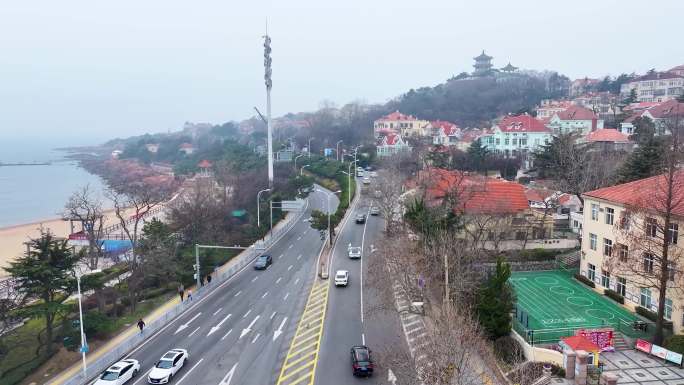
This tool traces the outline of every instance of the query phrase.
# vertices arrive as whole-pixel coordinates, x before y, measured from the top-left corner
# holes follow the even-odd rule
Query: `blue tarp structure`
[[[103,240],[101,246],[101,247],[106,253],[110,253],[123,252],[131,248],[131,244],[130,240]]]

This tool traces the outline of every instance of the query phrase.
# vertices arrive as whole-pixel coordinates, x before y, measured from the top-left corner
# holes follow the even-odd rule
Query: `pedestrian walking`
[[[140,318],[137,323],[138,328],[140,329],[140,332],[142,335],[143,331],[143,330],[146,324],[145,323],[142,319],[143,318]]]
[[[181,284],[178,289],[178,291],[180,298],[181,302],[183,302],[184,298],[184,286]]]
[[[212,279],[212,278],[211,274],[208,274],[207,277],[207,283],[210,284]]]
[[[187,292],[187,296],[189,301],[192,301],[192,291],[189,289]]]

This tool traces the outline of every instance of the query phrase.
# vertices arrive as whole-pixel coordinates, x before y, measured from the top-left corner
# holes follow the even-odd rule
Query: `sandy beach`
[[[24,243],[31,239],[40,236],[40,228],[48,229],[54,234],[59,237],[67,237],[70,232],[70,226],[68,221],[64,221],[60,218],[54,218],[36,222],[0,228],[0,278],[7,275],[6,271],[2,268],[8,266],[9,261],[13,260],[26,251],[26,246]],[[118,223],[118,219],[113,215],[113,210],[105,211],[105,226]],[[80,231],[80,223],[74,223],[74,231]]]

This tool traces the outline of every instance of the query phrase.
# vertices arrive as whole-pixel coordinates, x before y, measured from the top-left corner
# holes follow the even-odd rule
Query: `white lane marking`
[[[280,277],[276,280],[276,284],[278,284],[282,279],[282,277]]]
[[[175,331],[174,335],[180,332],[189,327],[189,324],[197,318],[203,313],[200,312],[197,314],[184,324],[180,325],[176,332]]]
[[[289,295],[289,293],[290,292],[286,293],[283,299],[284,302],[288,297]]]
[[[300,260],[300,259],[302,256],[302,254],[299,254],[296,259],[299,260]]]
[[[366,346],[364,345],[366,345],[365,340],[365,334],[363,333],[361,334],[362,340],[362,345]]]
[[[364,322],[364,318],[363,295],[363,265],[365,258],[362,258],[360,266],[359,282],[360,286],[360,318],[362,325]],[[364,248],[365,236],[368,222],[367,220],[364,224],[364,227],[362,235],[361,249],[363,252]],[[372,205],[372,202],[368,209],[367,216],[369,216]]]
[[[219,322],[216,326],[212,327],[207,335],[207,337],[209,336],[219,329],[222,325],[226,321],[232,316],[232,314],[228,314],[224,319]]]
[[[293,265],[289,265],[287,269],[288,271],[292,269]]]
[[[254,344],[260,336],[259,332],[252,341],[252,344]]]
[[[296,286],[300,280],[300,278],[297,278],[294,283]]]
[[[242,317],[245,318],[251,313],[251,309],[247,311],[247,313]]]
[[[258,278],[258,276],[255,276],[251,281],[252,283],[256,281]]]
[[[235,297],[239,296],[241,293],[241,291],[239,291],[233,296]]]
[[[283,333],[282,329],[288,318],[286,316],[282,321],[278,329],[274,332],[273,341],[274,341]]]
[[[273,312],[269,319],[271,319],[272,320],[277,313],[278,312]]]
[[[288,248],[289,249],[291,249],[293,246],[293,244],[290,244]]]
[[[236,363],[226,375],[219,384],[220,385],[230,385],[230,383],[234,374],[235,371],[238,364]]]
[[[282,254],[278,256],[278,259],[282,258],[284,254]]]
[[[265,292],[262,296],[261,298],[264,299],[268,294],[268,292]]]
[[[300,241],[302,238],[302,236],[299,236],[297,239],[297,241]]]
[[[199,325],[194,331],[190,333],[188,337],[190,337],[196,333],[200,328]]]
[[[221,342],[222,341],[230,335],[232,331],[232,329],[231,329],[221,338]]]
[[[222,309],[223,308],[220,308],[213,313],[214,316],[219,313]]]
[[[241,339],[242,338],[247,334],[253,330],[251,329],[260,317],[258,314],[252,322],[251,322],[247,328],[243,329],[239,338]]]
[[[177,383],[179,383],[183,381],[192,371],[193,370],[203,361],[203,358],[201,358],[193,367],[188,370],[185,374]]]

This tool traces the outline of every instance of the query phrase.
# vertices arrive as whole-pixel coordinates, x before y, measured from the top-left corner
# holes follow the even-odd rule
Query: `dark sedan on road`
[[[358,376],[371,376],[373,372],[374,365],[371,356],[371,350],[367,347],[362,345],[360,346],[353,346],[351,349],[351,360],[353,372],[353,375]]]
[[[268,268],[268,266],[272,264],[272,257],[269,255],[260,255],[256,260],[254,264],[254,269],[257,270],[264,270]]]

